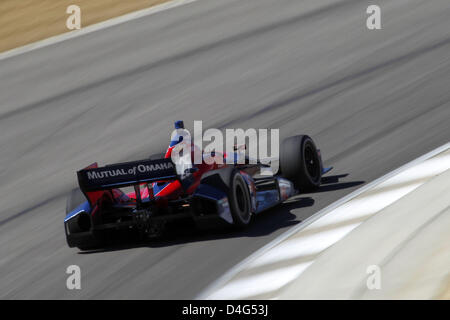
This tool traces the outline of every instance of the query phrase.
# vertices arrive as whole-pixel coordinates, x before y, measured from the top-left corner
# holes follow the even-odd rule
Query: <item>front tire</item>
[[[322,171],[321,164],[317,150],[317,149],[312,139],[306,135],[297,135],[285,139],[282,144],[280,152],[280,162],[281,172],[284,177],[292,181],[300,191],[312,191],[320,186]]]

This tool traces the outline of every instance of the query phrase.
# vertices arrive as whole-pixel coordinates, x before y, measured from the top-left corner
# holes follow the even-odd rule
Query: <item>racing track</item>
[[[450,135],[450,8],[448,0],[378,0],[382,10],[382,31],[370,31],[365,28],[367,2],[358,0],[276,0],[201,0],[193,3],[0,61],[0,298],[152,298],[193,298],[206,286],[234,265],[290,227],[360,186],[449,141]],[[303,195],[298,201],[261,215],[246,232],[193,234],[188,233],[144,245],[115,247],[103,252],[81,253],[66,246],[63,230],[65,194],[76,185],[75,171],[92,162],[108,163],[145,157],[164,148],[175,119],[183,119],[189,128],[195,120],[202,120],[207,127],[280,127],[282,137],[300,133],[309,133],[321,148],[325,162],[335,167],[333,177],[317,193]],[[65,286],[67,265],[80,265],[82,273],[82,290],[68,291]]]

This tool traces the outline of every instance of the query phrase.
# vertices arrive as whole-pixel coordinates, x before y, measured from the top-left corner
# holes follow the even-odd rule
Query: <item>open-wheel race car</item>
[[[321,154],[310,137],[306,135],[297,135],[285,139],[280,146],[279,169],[275,175],[261,175],[261,169],[270,170],[270,166],[257,161],[251,163],[246,155],[246,161],[236,161],[242,153],[220,154],[225,160],[230,157],[235,160],[221,163],[206,161],[204,153],[201,163],[188,166],[173,162],[172,152],[182,139],[173,138],[165,154],[151,156],[147,159],[104,166],[100,167],[95,163],[77,172],[79,188],[73,190],[68,197],[64,224],[66,237],[69,247],[77,247],[82,250],[100,247],[119,232],[130,232],[144,238],[159,237],[168,225],[188,220],[199,228],[212,228],[218,226],[230,225],[240,228],[247,226],[255,215],[275,206],[300,192],[308,191],[319,187],[322,175],[332,169],[323,167]],[[175,129],[184,129],[183,121],[176,121]]]

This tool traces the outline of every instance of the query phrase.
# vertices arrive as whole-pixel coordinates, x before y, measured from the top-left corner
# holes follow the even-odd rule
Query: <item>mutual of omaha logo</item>
[[[164,163],[148,164],[149,165],[140,164],[131,168],[125,169],[126,168],[111,169],[99,171],[98,170],[94,171],[87,171],[87,176],[88,180],[103,179],[113,177],[117,177],[129,175],[136,175],[137,173],[141,174],[150,173],[156,171],[166,170],[175,168],[171,162],[162,162]]]

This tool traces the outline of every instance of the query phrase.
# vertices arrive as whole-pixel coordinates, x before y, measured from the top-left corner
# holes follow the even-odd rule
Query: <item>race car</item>
[[[280,146],[279,169],[275,175],[261,174],[261,169],[270,170],[270,166],[259,161],[250,161],[247,154],[242,162],[242,150],[238,151],[238,146],[232,154],[203,153],[202,161],[198,164],[173,162],[173,151],[183,139],[177,136],[173,137],[166,152],[141,160],[109,165],[100,168],[96,162],[77,172],[79,188],[74,189],[68,196],[64,224],[68,247],[77,247],[81,250],[87,250],[103,246],[120,233],[131,233],[145,239],[161,236],[168,225],[190,221],[199,229],[226,226],[242,228],[248,225],[254,216],[279,204],[298,193],[312,190],[319,187],[322,175],[333,169],[323,167],[321,154],[310,137],[306,135],[298,135],[286,138]],[[223,157],[224,161],[218,163],[204,160],[206,156]],[[183,121],[176,121],[175,130],[184,129]],[[190,161],[194,158],[195,145],[191,143],[191,148]]]

